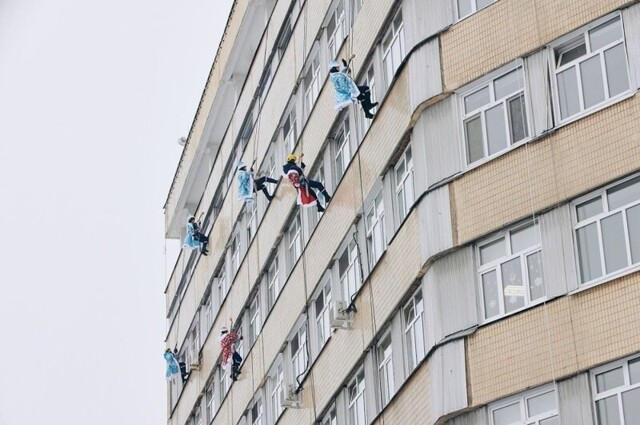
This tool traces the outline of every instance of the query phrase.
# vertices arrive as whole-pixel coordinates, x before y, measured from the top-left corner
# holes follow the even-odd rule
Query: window
[[[594,370],[591,375],[597,425],[634,425],[640,417],[640,356],[632,359],[617,362]]]
[[[382,190],[381,189],[366,213],[366,218],[365,222],[366,228],[366,239],[369,258],[369,265],[373,267],[386,248],[386,233],[384,225],[384,207]]]
[[[288,228],[287,233],[287,248],[289,264],[288,263],[289,271],[292,270],[302,251],[301,221],[299,209],[297,212]]]
[[[521,66],[493,79],[487,84],[474,88],[472,92],[462,96],[463,122],[467,162],[471,164],[484,158],[490,157],[509,148],[510,146],[527,138],[528,134],[527,114],[525,102],[523,70]]]
[[[292,375],[294,382],[306,372],[307,366],[307,333],[305,324],[303,324],[291,340],[290,344]]]
[[[283,396],[283,385],[284,377],[283,373],[282,364],[278,364],[274,373],[270,378],[270,384],[271,392],[270,396],[271,404],[271,411],[273,415],[273,419],[272,421],[274,424],[281,414],[283,410],[282,406]]]
[[[262,425],[263,423],[263,408],[262,399],[258,398],[251,408],[251,417],[252,425]]]
[[[212,293],[210,291],[204,302],[203,308],[204,314],[203,323],[203,334],[206,335],[211,328],[214,320],[213,307]]]
[[[414,177],[411,145],[405,151],[399,161],[394,168],[395,184],[395,197],[397,205],[397,212],[398,224],[400,224],[407,214],[414,201]]]
[[[197,406],[196,404],[194,415],[194,419],[193,423],[196,425],[203,425],[203,421],[201,411],[201,407],[199,403]]]
[[[338,424],[337,419],[336,409],[335,405],[333,406],[332,406],[329,412],[325,415],[321,421],[321,425],[336,425]]]
[[[511,425],[515,424],[532,425],[560,425],[557,406],[557,398],[555,387],[551,386],[545,386],[492,404],[489,407],[490,425]]]
[[[247,241],[251,241],[256,232],[257,226],[257,207],[254,205],[248,205],[248,204],[244,207],[248,209],[246,217],[247,223],[246,221]]]
[[[365,388],[364,371],[362,368],[356,375],[356,376],[349,384],[347,390],[348,391],[347,398],[348,400],[347,417],[349,425],[364,425],[368,423],[366,418],[365,395]]]
[[[238,270],[240,266],[240,239],[236,233],[232,238],[230,245],[230,260],[232,269],[232,273],[235,274]]]
[[[497,0],[456,0],[457,10],[457,15],[459,20],[478,11],[479,10],[484,8],[496,1]]]
[[[269,312],[273,307],[278,296],[280,291],[279,277],[278,272],[278,257],[276,256],[272,261],[270,265],[266,275],[267,279],[267,288],[268,308]]]
[[[220,404],[224,399],[231,384],[231,380],[229,376],[228,370],[225,369],[219,366],[218,371],[220,390]]]
[[[208,424],[213,420],[215,413],[215,392],[214,387],[215,387],[213,383],[210,383],[206,390],[206,419]]]
[[[249,346],[253,345],[257,338],[261,330],[261,317],[259,301],[260,297],[258,292],[254,297],[250,305],[249,312]]]
[[[339,0],[334,11],[332,12],[327,25],[327,43],[329,51],[329,56],[333,59],[337,58],[338,51],[347,34],[345,14],[344,0]]]
[[[575,206],[575,212],[577,224],[575,231],[580,277],[582,283],[587,283],[606,276],[628,269],[640,263],[640,185],[640,177],[636,177],[606,188],[588,200],[582,201]]]
[[[358,14],[362,7],[365,1],[366,0],[353,0],[353,17],[356,18],[354,17]]]
[[[311,62],[308,70],[304,77],[304,86],[305,90],[304,99],[304,106],[305,116],[308,117],[320,92],[320,87],[321,79],[319,75],[320,71],[320,65],[317,53]]]
[[[214,280],[217,293],[218,297],[218,305],[221,305],[227,294],[229,290],[226,275],[226,270],[225,265],[223,262],[220,267]]]
[[[485,320],[505,315],[530,306],[534,303],[543,300],[545,296],[545,290],[543,280],[540,235],[537,223],[531,223],[509,231],[497,238],[479,245],[478,249],[480,266],[478,271],[480,290]]]
[[[361,285],[360,266],[358,254],[358,248],[355,241],[351,241],[338,259],[338,273],[342,290],[343,297],[345,301],[350,301],[360,287]]]
[[[372,104],[377,102],[376,91],[376,84],[373,64],[371,63],[368,67],[363,79],[362,85],[370,87],[370,95]],[[355,114],[359,140],[362,141],[371,124],[371,120],[367,119],[362,113]]]
[[[286,118],[282,128],[283,132],[283,139],[288,153],[293,153],[298,137],[298,133],[296,117],[295,104],[289,113]]]
[[[317,338],[318,336],[317,346],[318,352],[320,351],[330,336],[330,330],[331,332],[329,317],[329,311],[332,299],[331,294],[331,281],[329,280],[324,286],[318,295],[314,302],[315,310],[316,324]]]
[[[335,150],[335,181],[339,182],[343,176],[351,160],[350,132],[348,115],[345,114],[344,118],[340,125],[334,138]]]
[[[380,383],[382,406],[386,406],[395,392],[393,366],[391,336],[391,332],[387,332],[387,334],[382,338],[382,342],[377,347],[378,374]]]
[[[603,23],[590,25],[573,38],[553,48],[555,68],[556,101],[561,120],[565,120],[603,104],[612,99],[628,91],[630,87],[622,23],[619,15]]]
[[[383,67],[385,71],[386,82],[387,86],[390,84],[396,71],[400,65],[405,56],[404,33],[402,11],[400,10],[396,15],[393,20],[390,28],[382,41],[383,61]]]
[[[200,326],[199,321],[197,318],[195,322],[189,333],[189,348],[187,352],[187,366],[190,368],[192,364],[199,364],[200,338]]]
[[[309,224],[310,234],[318,223],[320,219],[324,213],[324,211],[321,212],[314,208],[309,208],[307,209],[309,216]],[[320,163],[318,170],[311,176],[311,180],[319,181],[325,184],[325,180],[323,163]],[[326,204],[326,200],[322,194],[319,194],[323,197],[323,200]],[[317,195],[319,193],[316,191]],[[322,154],[319,155],[322,156]]]
[[[420,289],[403,308],[404,341],[406,352],[408,373],[413,371],[421,360],[425,357],[424,327],[423,323],[424,307],[422,293]]]

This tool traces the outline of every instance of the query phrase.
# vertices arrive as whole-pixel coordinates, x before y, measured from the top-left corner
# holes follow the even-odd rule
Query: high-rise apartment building
[[[168,385],[168,421],[169,425],[271,424],[624,425],[640,425],[640,3],[634,0],[239,0],[235,1],[165,205],[167,238],[183,238],[188,215],[200,216],[210,240],[209,256],[183,249],[166,287],[169,348],[177,346],[190,374],[184,383],[175,377]],[[331,59],[352,57],[353,78],[370,87],[378,107],[370,121],[357,103],[337,113],[327,67]],[[287,153],[303,153],[308,176],[324,182],[333,197],[324,213],[296,206],[296,191],[281,172]],[[236,163],[253,164],[257,174],[280,178],[271,202],[258,192],[255,205],[247,208],[237,194]],[[220,365],[220,328],[230,323],[245,337],[237,348],[244,358],[241,379],[235,383]]]

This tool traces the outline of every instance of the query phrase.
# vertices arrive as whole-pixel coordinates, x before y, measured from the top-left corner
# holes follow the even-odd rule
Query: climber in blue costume
[[[190,249],[200,248],[201,253],[206,256],[208,253],[207,245],[208,243],[208,237],[200,231],[200,224],[196,222],[194,216],[190,216],[187,225],[187,233],[184,240],[183,244],[183,248]]]
[[[238,161],[239,197],[246,200],[250,197],[252,198],[251,192],[256,193],[260,190],[270,202],[274,196],[270,194],[266,187],[266,183],[278,184],[278,180],[272,178],[267,176],[260,177],[256,179],[253,176],[254,169],[252,166],[248,172],[246,166],[242,161]],[[253,181],[253,185],[251,185],[251,181]],[[253,187],[251,191],[251,186]]]
[[[175,375],[180,374],[180,369],[179,364],[175,357],[170,348],[167,348],[164,354],[164,357],[167,363],[166,376],[167,379],[171,379]]]
[[[339,111],[348,106],[353,101],[359,101],[363,109],[366,118],[371,119],[375,116],[371,113],[371,109],[377,106],[377,102],[371,103],[371,92],[369,86],[357,86],[350,76],[350,69],[346,60],[342,59],[342,69],[337,61],[333,61],[329,63],[330,71],[330,78],[334,86],[335,96],[335,109]]]

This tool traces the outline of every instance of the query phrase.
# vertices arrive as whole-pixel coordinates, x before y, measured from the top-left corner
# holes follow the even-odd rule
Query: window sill
[[[545,296],[544,298],[519,309],[510,312],[481,321],[480,326],[485,326],[521,313],[528,310],[539,306],[545,304],[552,299]]]
[[[636,95],[637,89],[631,88],[626,92],[621,94],[608,100],[603,103],[597,105],[583,111],[564,120],[558,121],[554,127],[553,130],[559,129],[594,113],[598,112],[611,106],[615,104],[623,101],[633,97]],[[554,110],[554,115],[556,112]]]
[[[583,284],[579,284],[578,288],[575,289],[568,292],[568,295],[575,295],[580,293],[610,282],[620,278],[627,275],[640,271],[640,264],[630,267],[600,278],[594,280]]]

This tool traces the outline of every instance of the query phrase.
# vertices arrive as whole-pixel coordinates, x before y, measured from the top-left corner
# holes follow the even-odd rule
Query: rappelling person
[[[200,231],[200,223],[196,223],[195,216],[190,216],[188,220],[187,227],[187,234],[184,240],[183,247],[189,249],[200,248],[201,253],[206,256],[208,253],[207,245],[208,243],[208,237]]]
[[[326,204],[330,203],[331,197],[321,182],[313,180],[307,179],[303,171],[306,166],[302,160],[302,153],[300,157],[301,162],[299,167],[296,163],[297,157],[293,154],[287,155],[287,162],[283,167],[284,176],[287,176],[297,190],[298,194],[298,204],[307,207],[316,205],[318,212],[322,212],[326,210],[318,201],[317,193],[312,189],[318,189],[322,194]]]
[[[186,382],[188,378],[190,373],[186,371],[188,370],[186,368],[186,363],[182,361],[180,361],[180,356],[177,347],[174,347],[173,354],[174,358],[175,358],[177,363],[178,363],[181,375],[182,381],[184,383]]]
[[[172,352],[170,348],[167,348],[164,354],[164,358],[167,364],[166,375],[166,379],[170,379],[174,376],[180,373],[180,368],[179,363],[176,358]]]
[[[252,193],[262,192],[270,202],[274,196],[270,194],[266,187],[266,183],[278,184],[278,180],[265,176],[255,179],[253,176],[254,169],[252,166],[248,172],[246,165],[240,160],[238,163],[238,170],[239,192],[240,198],[244,199],[248,203],[252,203],[249,199],[253,200]],[[253,181],[253,185],[251,185],[251,181]]]
[[[353,101],[359,101],[365,114],[366,118],[371,119],[375,116],[370,111],[379,104],[371,102],[371,92],[369,87],[365,85],[359,86],[354,82],[350,75],[351,71],[346,60],[342,58],[342,69],[337,61],[331,61],[329,65],[330,78],[334,86],[335,98],[335,109],[339,111],[348,106]]]
[[[237,381],[241,371],[242,356],[236,351],[235,346],[236,341],[244,339],[243,337],[237,333],[228,331],[230,330],[226,327],[222,327],[220,337],[222,356],[221,365],[226,371],[231,364],[231,378],[233,381]]]

